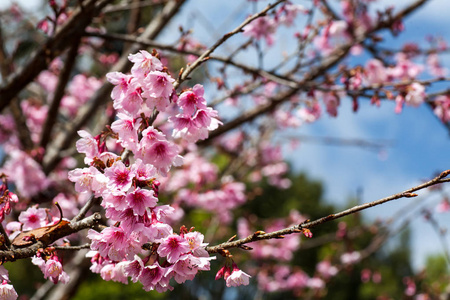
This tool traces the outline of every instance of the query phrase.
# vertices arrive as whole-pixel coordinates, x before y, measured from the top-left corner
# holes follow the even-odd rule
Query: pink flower
[[[54,73],[50,71],[45,70],[41,72],[37,78],[37,82],[46,90],[46,92],[52,93],[54,92],[58,82],[58,76],[54,74]]]
[[[98,90],[102,84],[102,81],[94,77],[88,77],[83,74],[77,74],[72,79],[69,86],[69,90],[70,94],[77,98],[78,105],[86,103],[92,96],[96,90]]]
[[[315,277],[308,279],[308,284],[307,282],[308,287],[312,288],[313,289],[321,289],[325,287],[325,283],[322,279]]]
[[[110,189],[112,193],[117,192],[127,192],[131,187],[133,178],[135,176],[128,167],[126,167],[122,161],[117,161],[110,167],[105,169],[105,173],[104,174],[109,180],[107,184],[108,189]]]
[[[174,117],[170,117],[168,120],[174,124],[173,137],[176,138],[182,138],[186,140],[191,143],[194,143],[200,139],[206,139],[208,136],[208,129],[205,127],[200,127],[202,126],[191,117],[191,116],[183,114],[179,114]]]
[[[322,275],[323,278],[328,279],[331,277],[335,276],[338,272],[338,269],[334,266],[331,265],[330,261],[326,260],[322,261],[316,265],[316,269],[319,274]]]
[[[125,112],[131,116],[136,117],[144,102],[142,95],[142,89],[139,83],[135,80],[130,80],[126,92],[123,93],[120,98],[115,99],[113,106],[116,110],[120,111]]]
[[[276,30],[276,25],[275,21],[267,16],[263,17],[260,17],[244,27],[244,35],[255,38],[257,40],[262,39],[260,38],[265,38],[267,45],[270,46],[274,43],[273,33],[274,34]]]
[[[132,261],[127,262],[124,267],[124,272],[127,276],[131,277],[132,281],[136,283],[139,279],[139,277],[144,267],[144,263],[143,262],[139,256],[135,255],[134,260]]]
[[[395,101],[396,104],[394,112],[398,114],[402,112],[404,101],[405,103],[405,98],[401,95],[400,94],[396,96]]]
[[[444,77],[447,75],[448,71],[446,68],[442,67],[442,65],[440,64],[438,55],[435,53],[431,53],[427,58],[426,62],[428,67],[429,73],[434,76],[439,77]]]
[[[48,105],[44,105],[34,104],[29,101],[25,100],[26,101],[21,101],[21,105],[23,113],[26,118],[26,123],[30,131],[32,140],[36,143],[38,143],[44,123],[47,118]]]
[[[159,71],[163,69],[163,66],[160,60],[146,51],[144,50],[140,50],[139,53],[134,54],[130,54],[128,57],[129,60],[134,63],[134,64],[131,70],[132,74],[137,77],[143,77],[147,76],[149,72],[155,71]]]
[[[227,287],[244,285],[248,285],[249,283],[249,278],[251,278],[251,276],[241,270],[237,268],[237,265],[233,263],[233,270],[230,276],[226,279],[226,283]]]
[[[92,250],[97,250],[102,257],[108,258],[114,261],[122,261],[123,258],[133,258],[135,254],[139,252],[140,250],[139,240],[135,238],[135,236],[128,235],[121,227],[108,227],[99,233],[91,229],[88,233],[87,237],[92,240],[91,247]]]
[[[1,186],[0,184],[0,199],[2,200],[0,204],[0,222],[3,222],[5,215],[9,215],[11,211],[11,202],[17,203],[18,199],[17,195],[9,191],[6,184],[2,184]],[[12,222],[8,223],[9,224]]]
[[[434,112],[439,118],[443,123],[450,121],[450,97],[447,95],[441,95],[437,97],[436,98],[434,102],[435,104]]]
[[[130,192],[126,197],[126,200],[128,204],[132,209],[135,215],[142,216],[145,212],[147,207],[155,207],[157,202],[158,202],[158,198],[154,197],[154,190],[148,190],[137,187],[134,191]]]
[[[173,89],[173,82],[175,81],[171,76],[166,73],[158,71],[154,71],[149,73],[147,77],[144,80],[143,93],[144,97],[148,99],[147,104],[151,108],[156,107],[159,111],[164,111],[166,107],[170,104],[169,98],[172,93]],[[150,101],[153,105],[148,104]]]
[[[119,139],[118,140],[122,147],[129,149],[133,152],[137,150],[138,139],[137,128],[138,130],[138,125],[135,119],[132,117],[122,113],[118,113],[117,115],[119,119],[115,121],[111,124],[111,129],[119,135]]]
[[[366,65],[364,69],[365,71],[365,77],[369,84],[378,84],[383,83],[385,82],[387,78],[387,74],[386,69],[381,61],[376,59],[371,59],[366,62]]]
[[[153,212],[155,216],[155,219],[160,222],[166,222],[169,220],[169,216],[170,216],[174,213],[175,209],[172,206],[168,205],[161,205],[163,206],[158,206],[152,209]]]
[[[195,231],[196,232],[190,232],[184,235],[184,237],[188,243],[190,248],[190,249],[195,256],[208,256],[208,252],[204,248],[209,244],[207,243],[203,243],[204,237],[204,235],[199,232]]]
[[[75,190],[80,193],[85,192],[91,191],[92,188],[91,185],[93,178],[97,173],[97,172],[100,173],[97,169],[93,167],[88,167],[90,168],[84,168],[82,169],[78,168],[69,172],[68,175],[68,179],[73,182],[75,182]]]
[[[425,99],[426,96],[425,91],[425,87],[422,85],[418,83],[414,82],[407,88],[408,92],[405,97],[405,102],[409,105],[416,107],[423,103]]]
[[[337,116],[337,108],[340,104],[340,100],[338,96],[334,93],[328,92],[323,94],[323,100],[326,106],[326,109],[327,111],[330,116],[335,117]]]
[[[320,35],[315,37],[313,41],[314,46],[324,55],[329,55],[335,48],[331,45],[329,35],[327,34],[322,34]]]
[[[160,282],[165,272],[157,262],[156,261],[153,265],[147,266],[143,268],[139,277],[139,281],[143,284],[144,290],[149,291],[155,289],[156,285]]]
[[[47,188],[50,183],[42,169],[42,168],[34,159],[24,152],[19,150],[13,150],[7,154],[11,157],[7,161],[2,169],[0,169],[0,173],[3,172],[7,175],[9,180],[15,183],[17,192],[20,195],[26,197],[31,197],[34,195]]]
[[[111,264],[107,264],[101,269],[100,274],[102,278],[106,281],[113,280],[111,281],[119,282],[124,284],[128,284],[128,279],[126,275],[124,273],[124,268],[125,262],[119,262],[121,263]]]
[[[209,261],[214,258],[204,257],[197,257],[191,254],[182,255],[172,267],[172,274],[174,274],[174,278],[177,282],[181,284],[187,280],[193,280],[195,276],[199,270],[210,270],[210,265]]]
[[[436,210],[438,213],[442,213],[450,211],[450,203],[449,199],[445,198],[437,205],[439,206],[436,206]]]
[[[417,291],[416,285],[413,279],[409,277],[405,277],[404,279],[403,277],[403,282],[406,286],[406,288],[404,292],[406,296],[414,296],[416,293],[416,289]]]
[[[9,281],[9,275],[8,270],[6,270],[4,266],[0,266],[0,279],[2,282],[6,280],[7,281]]]
[[[18,298],[18,294],[17,293],[12,285],[7,283],[8,282],[4,280],[0,286],[0,299],[5,300],[15,300]]]
[[[364,283],[366,283],[370,281],[371,275],[371,270],[366,268],[361,271],[361,281]]]
[[[192,88],[194,89],[190,90],[184,92],[180,95],[178,100],[178,104],[183,110],[184,114],[188,115],[192,115],[196,110],[197,109],[203,109],[207,107],[206,105],[206,101],[203,97],[204,93],[204,89],[202,85],[198,84],[197,84]]]
[[[129,84],[131,80],[133,77],[130,75],[126,75],[122,73],[118,72],[111,72],[106,74],[107,79],[111,84],[115,85],[111,93],[111,98],[114,100],[118,100],[122,98],[127,93]]]
[[[91,261],[92,265],[90,268],[90,270],[94,273],[100,273],[103,267],[107,262],[107,260],[106,260],[102,257],[100,255],[97,251],[92,251],[91,249],[86,255],[86,257],[91,257],[90,263]]]
[[[141,143],[148,144],[149,144],[156,141],[157,140],[165,140],[165,135],[153,127],[151,126],[142,131],[142,136]]]
[[[136,157],[142,159],[143,163],[148,163],[154,165],[162,175],[166,175],[172,165],[178,166],[182,164],[182,157],[178,153],[178,146],[166,140],[154,140],[150,142],[143,138],[140,143],[140,148],[138,153],[136,153]]]
[[[59,282],[64,284],[69,281],[69,277],[67,273],[63,271],[62,266],[57,256],[55,254],[46,261],[37,255],[32,258],[32,263],[40,268],[44,275],[44,278],[51,280],[55,284]]]
[[[353,264],[359,261],[361,257],[361,255],[359,252],[355,251],[351,252],[350,252],[342,254],[340,259],[342,263],[342,264],[347,265]]]
[[[91,134],[84,130],[79,130],[77,133],[80,135],[81,139],[79,139],[76,143],[76,147],[78,152],[86,155],[85,159],[84,159],[87,164],[91,162],[93,158],[97,156],[99,153],[97,140],[93,138]]]
[[[423,66],[421,65],[416,64],[409,59],[407,55],[407,54],[401,52],[397,54],[396,53],[396,57],[397,63],[395,67],[388,70],[389,75],[395,78],[395,79],[406,80],[415,79],[423,70]]]
[[[154,222],[156,223],[152,223],[150,227],[147,228],[150,229],[142,234],[146,234],[147,237],[149,241],[154,242],[159,242],[173,234],[173,229],[170,225],[160,222]]]
[[[331,37],[336,37],[346,35],[346,32],[348,28],[348,24],[347,22],[343,20],[338,20],[340,21],[332,21],[329,26],[329,30],[328,33],[330,36]]]
[[[172,234],[163,240],[158,248],[157,252],[160,256],[167,257],[167,261],[170,263],[175,263],[179,258],[182,254],[187,253],[190,249],[189,243],[185,239],[178,235]]]
[[[105,264],[100,271],[100,276],[101,276],[103,280],[108,281],[112,280],[114,268],[114,264]]]
[[[152,164],[144,164],[141,159],[137,159],[133,165],[132,166],[132,171],[135,175],[136,180],[142,181],[144,182],[150,180],[155,177],[156,171]]]
[[[47,213],[45,209],[39,208],[39,209],[34,206],[32,206],[25,211],[21,212],[18,219],[23,225],[22,230],[26,231],[46,226],[47,222]]]
[[[229,277],[231,273],[231,268],[226,265],[224,265],[217,273],[215,277],[215,280],[217,280],[221,278],[224,278],[225,280]]]
[[[223,124],[216,119],[214,119],[218,116],[218,112],[209,107],[208,107],[204,109],[198,109],[195,115],[194,114],[194,119],[198,124],[199,127],[205,127],[209,130],[213,130],[217,128],[219,124]]]
[[[300,109],[298,112],[299,117],[304,121],[308,123],[310,123],[314,122],[321,117],[321,108],[318,102],[314,101],[311,105]]]
[[[61,274],[62,274],[63,270],[62,265],[58,260],[50,259],[45,263],[44,272],[44,278],[54,278],[56,282]]]
[[[373,282],[378,284],[379,283],[381,282],[382,278],[382,276],[380,272],[374,272],[372,276],[372,280]]]
[[[293,25],[298,13],[308,14],[308,10],[303,6],[304,5],[287,3],[287,4],[283,5],[279,11],[278,10],[278,15],[280,15],[279,19],[281,19],[278,21],[288,27]]]

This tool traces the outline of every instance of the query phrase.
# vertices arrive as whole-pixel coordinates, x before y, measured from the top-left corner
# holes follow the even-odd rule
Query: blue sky
[[[429,109],[424,106],[417,108],[406,107],[400,116],[394,113],[394,103],[383,102],[379,109],[361,100],[359,112],[352,113],[350,103],[344,100],[337,119],[325,116],[316,123],[300,127],[297,132],[302,135],[321,136],[329,136],[339,138],[354,138],[372,140],[393,140],[393,146],[386,149],[386,154],[381,157],[378,153],[355,147],[329,146],[305,142],[294,152],[286,152],[286,157],[292,164],[295,170],[305,172],[314,178],[323,181],[326,188],[326,198],[343,208],[350,196],[355,196],[357,189],[362,189],[362,202],[369,202],[402,191],[419,183],[436,173],[450,168],[450,156],[447,152],[450,148],[449,132],[439,122]],[[250,5],[240,6],[243,1],[236,1],[231,5],[225,1],[215,1],[213,6],[209,0],[197,0],[188,2],[177,22],[167,29],[162,39],[167,42],[175,39],[177,35],[176,27],[182,23],[186,28],[192,25],[194,29],[194,36],[207,45],[211,45],[216,38],[232,29],[251,12]],[[450,0],[434,0],[417,13],[406,20],[406,31],[397,39],[389,39],[390,45],[398,45],[406,41],[413,41],[425,45],[425,36],[430,33],[443,37],[450,42],[450,19],[448,13],[450,9]],[[413,224],[413,255],[416,268],[421,267],[427,254],[440,252],[439,240],[430,225],[419,217]],[[411,209],[408,205],[414,199],[403,199],[371,209],[365,213],[371,219],[386,218],[399,211],[407,211]],[[427,192],[420,192],[421,201],[435,205],[439,199],[434,196],[427,197]],[[447,214],[436,216],[442,227],[449,227],[450,221]],[[36,1],[18,1],[24,3],[30,10],[36,7]],[[279,37],[282,47],[289,44],[290,36]],[[412,1],[394,1],[399,8]],[[267,58],[278,53],[279,48],[268,52]],[[226,53],[230,48],[226,44],[218,53]],[[450,68],[450,54],[443,59]],[[251,61],[251,53],[246,53],[242,58]],[[293,1],[308,5],[310,1]],[[0,1],[1,8],[9,1]],[[381,1],[380,8],[389,1]]]

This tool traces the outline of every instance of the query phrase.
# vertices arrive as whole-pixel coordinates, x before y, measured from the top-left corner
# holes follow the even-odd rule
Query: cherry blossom
[[[261,17],[244,27],[244,35],[246,35],[254,38],[257,40],[264,38],[268,46],[270,46],[274,43],[274,39],[273,35],[276,30],[276,24],[274,20],[267,16],[265,17]]]
[[[150,72],[155,71],[160,71],[164,68],[160,60],[146,51],[144,50],[140,50],[139,53],[129,55],[128,58],[134,64],[131,70],[132,74],[137,77],[146,77]]]
[[[18,294],[17,293],[12,285],[7,283],[8,282],[4,280],[1,284],[0,287],[0,298],[6,300],[14,300],[18,298]]]
[[[158,254],[164,257],[168,256],[167,257],[168,263],[173,263],[177,261],[180,256],[184,253],[188,252],[190,248],[189,243],[185,239],[178,235],[171,235],[163,239],[158,249]]]
[[[47,224],[47,214],[46,210],[41,208],[37,208],[36,206],[33,206],[24,211],[20,214],[18,219],[22,224],[22,230],[26,231],[46,226]]]

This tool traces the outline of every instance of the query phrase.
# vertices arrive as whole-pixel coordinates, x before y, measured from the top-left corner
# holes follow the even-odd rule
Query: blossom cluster
[[[372,94],[371,103],[380,106],[382,97],[395,102],[395,112],[400,114],[405,104],[416,108],[426,101],[426,83],[419,82],[419,77],[425,69],[435,78],[444,78],[448,72],[442,65],[437,54],[447,49],[447,45],[441,41],[428,38],[431,45],[438,44],[434,51],[426,51],[426,67],[416,62],[416,58],[421,52],[418,45],[413,43],[406,43],[402,50],[393,55],[380,55],[368,60],[364,66],[349,66],[341,65],[339,74],[332,79],[322,83],[319,89],[312,89],[299,99],[293,99],[292,104],[300,109],[292,111],[292,105],[287,109],[279,109],[275,111],[274,116],[279,127],[297,127],[303,123],[316,121],[322,115],[321,102],[329,116],[336,117],[343,98],[347,96],[353,100],[353,111],[359,110],[358,97],[365,90],[378,90]],[[342,46],[353,45],[348,53],[355,55],[361,55],[365,48],[359,44],[354,44],[355,39],[365,35],[373,29],[377,23],[383,22],[391,18],[392,8],[374,14],[370,12],[368,2],[340,1],[341,6],[336,8],[341,17],[335,20],[325,19],[318,22],[304,27],[303,32],[296,32],[295,36],[301,44],[312,41],[311,46],[305,49],[305,56],[311,60],[305,65],[332,55]],[[244,27],[244,34],[256,40],[264,39],[269,47],[275,44],[275,32],[281,25],[292,26],[300,13],[307,14],[312,12],[301,6],[289,2],[284,4],[277,10],[263,17],[258,18]],[[448,95],[441,95],[434,99],[433,105],[435,114],[445,123],[449,120],[449,112]],[[266,97],[252,97],[258,105],[266,103],[276,83],[268,81],[264,86]],[[404,29],[402,19],[397,19],[390,27],[391,32],[395,35]],[[227,103],[237,103],[237,96],[233,96]],[[321,7],[317,1],[316,6]],[[238,86],[236,90],[242,87]]]
[[[191,143],[208,136],[208,131],[216,128],[220,123],[217,119],[217,112],[206,105],[203,88],[200,84],[181,93],[178,98],[173,86],[174,81],[157,57],[145,51],[129,55],[129,60],[134,63],[130,74],[115,72],[107,74],[107,79],[115,86],[111,94],[117,114],[117,120],[111,124],[112,134],[122,148],[133,156],[124,155],[122,157],[108,150],[100,136],[93,137],[86,131],[78,131],[81,138],[76,144],[77,150],[85,155],[84,160],[88,167],[75,169],[69,173],[69,179],[75,183],[75,190],[81,193],[88,192],[102,198],[101,204],[111,225],[100,232],[89,230],[88,237],[91,241],[92,272],[100,273],[103,279],[128,283],[127,276],[135,282],[140,281],[146,290],[166,291],[173,288],[168,284],[172,277],[179,283],[193,279],[199,270],[209,270],[209,263],[211,259],[205,249],[205,244],[201,233],[182,227],[179,233],[175,233],[170,223],[176,209],[168,205],[159,205],[158,195],[160,183],[157,179],[167,175],[172,166],[180,166],[183,162],[180,146],[176,145],[176,139]],[[168,121],[160,127],[166,128],[166,133],[153,126],[151,118],[164,113]],[[172,126],[172,139],[167,135],[167,129]]]

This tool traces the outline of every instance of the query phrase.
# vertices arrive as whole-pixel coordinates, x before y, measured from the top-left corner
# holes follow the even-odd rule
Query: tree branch
[[[28,258],[34,256],[38,249],[47,247],[52,243],[59,239],[82,230],[95,226],[101,219],[101,215],[98,213],[94,213],[94,214],[80,221],[72,223],[68,223],[67,226],[61,227],[54,231],[49,239],[43,238],[35,243],[27,247],[12,250],[0,251],[0,259],[2,262],[9,261],[14,261],[18,259]]]
[[[235,248],[248,243],[256,241],[269,239],[278,238],[288,234],[301,233],[303,229],[308,229],[319,225],[366,209],[375,206],[394,200],[402,198],[409,198],[418,196],[413,192],[435,185],[446,182],[450,182],[450,179],[446,178],[450,173],[450,170],[446,170],[436,177],[431,180],[397,194],[374,201],[353,207],[335,214],[329,215],[313,221],[309,221],[287,228],[273,232],[260,234],[260,232],[256,232],[246,238],[235,241],[222,243],[216,246],[206,247],[206,250],[210,253],[216,253],[224,249]]]
[[[269,10],[275,7],[279,4],[287,0],[280,0],[272,4],[268,5],[267,7],[258,13],[253,15],[249,17],[242,23],[232,31],[226,34],[220,39],[212,46],[208,49],[195,61],[191,64],[187,66],[185,70],[183,71],[174,84],[175,89],[184,81],[188,78],[189,74],[197,68],[204,62],[208,60],[208,56],[216,49],[231,37],[236,34],[242,31],[243,28],[254,20],[261,17],[266,15]]]
[[[60,104],[62,99],[64,95],[65,89],[70,78],[70,75],[76,60],[77,55],[81,37],[76,37],[69,51],[63,68],[59,77],[58,83],[56,87],[50,107],[48,111],[47,116],[42,131],[40,143],[40,147],[45,149],[50,139],[53,127],[56,121]]]
[[[98,15],[105,6],[114,0],[89,0],[84,2],[82,8],[78,7],[69,20],[62,25],[54,36],[50,37],[34,54],[30,61],[24,66],[16,72],[7,78],[6,82],[0,88],[0,93],[1,97],[0,104],[0,112],[9,105],[13,98],[29,83],[43,70],[47,68],[48,64],[63,51],[72,44],[69,42],[76,37],[81,35],[86,27],[90,24],[93,18]]]

